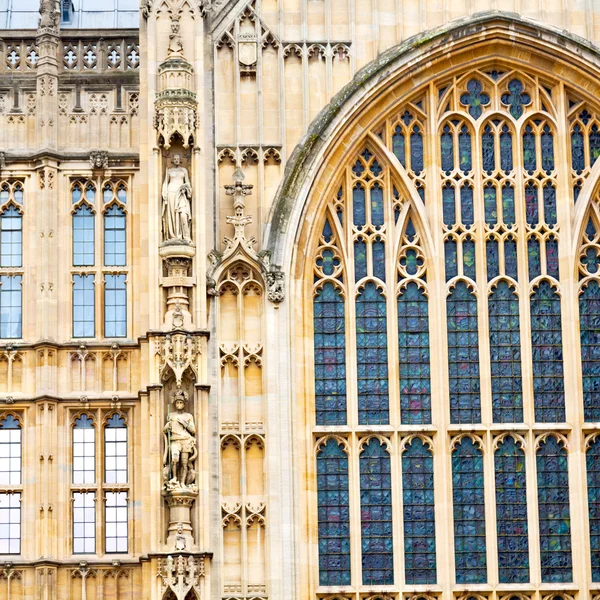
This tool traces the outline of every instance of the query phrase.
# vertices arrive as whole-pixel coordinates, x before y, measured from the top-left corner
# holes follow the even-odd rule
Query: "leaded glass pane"
[[[21,554],[21,493],[0,493],[0,554]]]
[[[318,291],[314,299],[314,350],[316,421],[317,425],[342,425],[346,423],[346,366],[345,333],[345,315],[344,300],[340,293],[331,282],[326,282],[322,289]]]
[[[493,420],[497,423],[516,423],[523,422],[521,364],[519,316],[519,304],[517,295],[510,287],[506,281],[500,281],[489,298],[490,356],[491,362]]]
[[[424,158],[423,139],[420,127],[416,123],[413,127],[410,138],[411,148],[411,169],[417,174],[424,170]]]
[[[363,239],[359,239],[354,242],[354,253],[355,275],[355,280],[359,281],[367,276],[367,248],[366,243]]]
[[[104,262],[105,266],[126,266],[126,219],[125,212],[119,206],[113,206],[106,211],[104,218]]]
[[[365,192],[364,187],[359,182],[353,190],[353,221],[355,226],[360,227],[364,226],[366,223]]]
[[[105,464],[104,479],[105,483],[111,484],[116,483],[127,483],[128,475],[128,431],[124,419],[115,413],[107,422],[104,432],[104,460]]]
[[[477,313],[477,299],[469,290],[465,282],[459,280],[447,300],[448,346],[448,362],[450,397],[450,417],[452,423],[477,423],[481,422],[480,397],[478,334]]]
[[[590,444],[586,454],[588,497],[589,523],[592,577],[592,582],[600,582],[600,440],[596,437]]]
[[[402,424],[416,424],[431,423],[430,352],[428,314],[428,300],[423,290],[414,282],[410,282],[398,297],[398,330],[401,418]]]
[[[387,424],[389,420],[388,391],[387,325],[386,312],[386,299],[373,282],[368,282],[356,299],[356,335],[359,424]]]
[[[73,304],[73,337],[78,338],[91,337],[95,337],[95,292],[94,275],[73,275],[73,296],[72,300]]]
[[[126,553],[128,550],[128,511],[127,492],[121,491],[119,492],[106,492],[105,499],[105,553]]]
[[[486,583],[487,579],[486,545],[485,534],[485,511],[484,490],[483,457],[481,450],[474,444],[472,438],[466,437],[461,439],[453,453],[452,458],[453,505],[454,525],[455,571],[456,583],[460,584],[475,583]]]
[[[436,584],[436,571],[435,511],[433,457],[429,449],[420,438],[415,438],[407,445],[402,457],[402,479],[404,530],[405,580],[408,585],[429,584]]]
[[[12,486],[21,484],[22,434],[19,422],[14,416],[9,414],[0,421],[0,486]]]
[[[360,456],[361,539],[362,557],[362,573],[363,585],[390,585],[394,584],[391,474],[390,458],[384,444],[375,438],[371,438],[365,446]]]
[[[600,286],[597,281],[591,280],[582,288],[579,300],[580,324],[581,356],[582,363],[584,418],[586,422],[600,422]]]
[[[333,439],[329,439],[325,445],[321,448],[317,456],[317,490],[318,512],[319,566],[319,585],[330,586],[349,585],[351,581],[350,564],[350,518],[348,482],[348,457],[339,443]]]
[[[572,566],[569,498],[568,465],[567,453],[561,442],[553,436],[549,436],[539,444],[536,459],[537,472],[541,567],[542,583],[563,583],[572,581]]]
[[[457,254],[457,242],[453,239],[449,239],[444,242],[445,256],[445,262],[446,280],[448,281],[458,275]]]
[[[386,278],[385,267],[385,243],[380,240],[376,240],[372,242],[372,247],[373,275],[378,278],[385,282]]]
[[[529,558],[525,454],[513,437],[508,436],[501,441],[499,446],[495,453],[495,473],[499,582],[504,583],[525,583],[529,581]]]
[[[72,520],[73,532],[73,554],[94,554],[96,551],[96,523],[95,510],[96,496],[95,492],[73,492],[73,511]]]
[[[556,423],[565,421],[561,317],[560,299],[548,281],[542,281],[532,296],[530,303],[534,391],[535,418],[536,422]]]

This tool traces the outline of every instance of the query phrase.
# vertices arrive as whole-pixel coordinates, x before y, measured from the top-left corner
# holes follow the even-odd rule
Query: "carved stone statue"
[[[175,15],[171,17],[171,32],[169,36],[168,55],[169,57],[174,56],[183,56],[183,48],[180,31],[180,25],[179,16]]]
[[[42,29],[57,29],[59,25],[60,12],[57,5],[56,0],[40,0],[40,10],[39,27]]]
[[[195,480],[196,474],[192,464],[197,455],[195,434],[196,430],[193,416],[189,413],[184,411],[187,395],[183,390],[177,389],[173,396],[173,403],[177,411],[169,413],[164,429],[165,441],[164,476],[166,488],[172,490],[186,488],[195,489]]]
[[[164,241],[175,240],[180,240],[191,243],[191,204],[192,190],[187,169],[181,166],[181,157],[178,153],[172,156],[172,167],[167,169],[162,188],[162,214],[163,236]]]

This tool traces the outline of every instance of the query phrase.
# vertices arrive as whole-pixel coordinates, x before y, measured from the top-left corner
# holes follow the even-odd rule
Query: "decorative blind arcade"
[[[484,489],[485,442],[476,436],[458,437],[452,442],[455,568],[456,583],[487,582],[485,496],[495,494],[498,579],[501,584],[530,582],[525,454],[535,453],[542,581],[571,581],[571,551],[566,439],[538,436],[534,445],[508,432],[513,424],[527,424],[534,439],[533,423],[546,424],[548,431],[566,421],[561,286],[559,265],[560,215],[576,198],[600,151],[600,122],[577,100],[569,99],[567,111],[571,130],[571,151],[557,152],[555,92],[524,73],[489,71],[455,77],[453,85],[432,86],[379,127],[342,173],[337,193],[326,203],[313,270],[315,437],[319,439],[321,426],[336,426],[336,438],[321,438],[317,445],[319,524],[319,579],[322,586],[426,584],[436,583],[433,452],[446,438],[430,438],[431,425],[414,438],[415,426],[432,424],[431,363],[441,364],[446,374],[449,425],[477,424],[485,431],[492,423],[505,425],[507,433],[494,429],[494,490]],[[581,245],[579,302],[585,420],[600,422],[600,213],[594,205]],[[394,573],[393,521],[402,517],[405,572]],[[590,485],[590,506],[596,507],[600,456],[594,446],[587,456]],[[360,514],[360,569],[350,559],[350,514]],[[448,355],[430,352],[430,322],[444,324]],[[427,252],[427,226],[444,249],[442,273]],[[426,136],[427,112],[437,105],[439,119],[437,140]],[[432,300],[429,291],[435,281],[446,286],[445,308]],[[560,533],[548,503],[562,497]],[[395,444],[400,443],[401,475],[390,469],[390,455],[398,454]],[[573,164],[558,173],[557,156],[570,156]],[[401,498],[390,500],[395,478],[401,477]],[[348,474],[357,459],[360,478],[354,485]],[[558,198],[560,177],[573,196]],[[592,556],[594,581],[600,580],[599,558]],[[360,507],[348,506],[356,485]],[[597,517],[590,520],[591,535],[598,536]],[[481,373],[491,374],[490,385],[482,385]],[[428,205],[439,197],[439,211]]]

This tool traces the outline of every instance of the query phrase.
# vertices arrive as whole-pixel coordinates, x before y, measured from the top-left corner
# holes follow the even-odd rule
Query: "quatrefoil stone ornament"
[[[472,78],[467,84],[467,91],[460,96],[460,103],[467,107],[470,115],[476,119],[480,117],[483,111],[483,107],[488,105],[490,102],[490,96],[486,93],[483,92],[483,87],[480,81]]]

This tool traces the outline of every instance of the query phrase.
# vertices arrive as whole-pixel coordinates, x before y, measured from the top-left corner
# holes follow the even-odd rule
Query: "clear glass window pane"
[[[106,337],[126,337],[127,323],[126,308],[126,275],[121,274],[119,275],[105,275],[105,290],[104,295],[105,305],[104,332]]]
[[[77,338],[88,337],[94,337],[95,333],[95,294],[94,275],[73,275],[73,337]]]
[[[4,211],[0,217],[0,267],[22,267],[22,215],[12,206]]]
[[[14,276],[0,276],[0,338],[8,338],[13,339],[22,337],[22,275],[16,275]]]
[[[82,206],[77,209],[73,215],[73,266],[94,266],[94,243],[95,239],[94,224],[94,215],[90,208],[86,206]]]
[[[21,529],[21,493],[0,493],[0,554],[20,554]]]
[[[0,421],[0,485],[21,485],[21,431],[19,422],[14,416],[9,415]]]
[[[115,205],[106,211],[104,218],[104,262],[105,266],[126,266],[126,216],[124,210]]]
[[[108,553],[127,552],[128,528],[128,519],[127,492],[106,492],[106,506],[105,521],[106,525],[105,536],[105,551]]]
[[[95,483],[95,429],[91,418],[86,415],[83,415],[76,420],[73,432],[72,450],[73,456],[73,483],[80,484]]]
[[[74,492],[73,497],[73,553],[95,553],[95,502],[96,496],[95,492],[88,492],[84,493]]]

